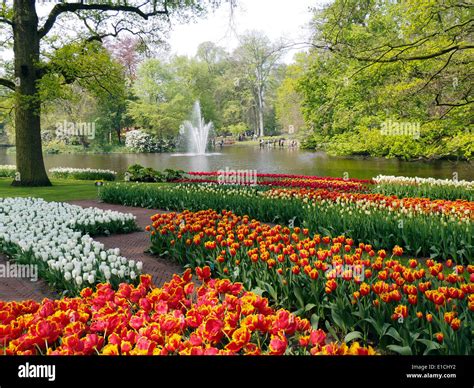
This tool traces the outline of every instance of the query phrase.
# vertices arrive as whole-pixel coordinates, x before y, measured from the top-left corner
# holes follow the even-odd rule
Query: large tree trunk
[[[16,100],[15,119],[16,141],[16,159],[18,175],[13,184],[21,186],[51,186],[46,172],[42,152],[40,124],[40,115],[41,103],[38,92],[38,82],[40,78],[39,57],[38,19],[35,7],[35,0],[14,0],[14,14],[13,18],[14,26],[14,59],[16,83]]]

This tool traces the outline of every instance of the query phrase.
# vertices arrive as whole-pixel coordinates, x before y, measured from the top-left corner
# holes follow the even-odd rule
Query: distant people
[[[264,140],[262,139],[260,139],[259,144],[260,149],[264,148]]]
[[[273,147],[276,148],[277,142],[278,142],[277,139],[274,139],[273,143]]]
[[[224,140],[222,139],[219,144],[221,149],[222,147],[223,149],[224,141]]]

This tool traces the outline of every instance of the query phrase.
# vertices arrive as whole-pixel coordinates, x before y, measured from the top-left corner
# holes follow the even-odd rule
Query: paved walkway
[[[155,285],[159,287],[172,278],[172,275],[176,273],[180,274],[184,271],[179,265],[167,260],[143,252],[148,249],[150,244],[148,235],[145,230],[127,234],[118,234],[105,237],[95,237],[94,239],[103,243],[106,248],[120,248],[122,255],[128,258],[143,262],[143,273],[151,274]],[[28,279],[4,278],[0,278],[0,300],[7,301],[14,300],[18,301],[28,299],[39,301],[46,297],[51,298],[59,296],[51,290],[46,283],[40,280],[36,282],[32,282]],[[139,227],[143,229],[151,223],[150,218],[152,215],[163,211],[151,209],[147,209],[102,203],[91,200],[73,201],[69,203],[87,207],[95,207],[103,209],[107,209],[134,214],[137,218],[137,223]],[[5,264],[6,260],[5,256],[0,255],[0,264]]]
[[[58,298],[59,296],[54,292],[50,288],[43,280],[39,279],[36,281],[31,281],[30,279],[20,278],[0,277],[0,301],[9,301],[14,300],[18,301],[30,299],[40,301],[44,298]],[[7,266],[7,260],[6,255],[0,254],[0,266]]]

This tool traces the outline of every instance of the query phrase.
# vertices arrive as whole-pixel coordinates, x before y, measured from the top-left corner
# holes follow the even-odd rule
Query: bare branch
[[[50,13],[43,27],[38,30],[40,39],[44,37],[53,27],[59,15],[68,12],[74,12],[82,10],[91,11],[89,10],[108,11],[119,11],[133,13],[146,20],[147,20],[151,17],[158,15],[170,15],[167,6],[167,1],[165,1],[163,6],[164,8],[160,10],[155,9],[150,12],[145,12],[139,8],[142,6],[116,5],[110,4],[68,3],[62,3],[55,5],[55,6]]]
[[[9,19],[4,17],[0,17],[0,23],[7,24],[11,26],[13,26],[13,22]]]
[[[472,103],[474,103],[474,100],[469,100],[468,97],[470,93],[471,89],[469,89],[469,90],[464,97],[464,102],[460,103],[444,103],[439,101],[440,97],[440,93],[437,94],[435,98],[436,106],[442,106],[455,107],[459,107],[468,105]]]
[[[453,51],[449,56],[447,60],[443,66],[431,76],[425,84],[418,90],[414,93],[418,93],[420,92],[427,87],[427,85],[431,83],[435,77],[437,77],[449,64],[453,56],[456,52],[457,51]]]
[[[1,78],[0,79],[0,85],[4,86],[14,91],[15,91],[15,83],[12,81],[7,79]]]
[[[356,55],[352,55],[351,57],[357,60],[364,62],[387,63],[391,63],[399,61],[409,61],[424,60],[438,57],[451,52],[470,49],[474,49],[474,44],[459,44],[452,46],[446,47],[442,49],[435,52],[405,57],[400,57],[398,54],[393,57],[384,59],[385,58],[380,58],[360,57]]]

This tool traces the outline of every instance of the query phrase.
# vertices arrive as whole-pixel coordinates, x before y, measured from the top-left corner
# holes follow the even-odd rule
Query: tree
[[[354,0],[336,0],[315,13],[313,47],[305,62],[305,70],[298,83],[297,90],[302,97],[302,108],[307,128],[313,129],[309,144],[327,144],[326,149],[337,154],[358,154],[409,158],[428,157],[470,157],[474,146],[473,135],[467,131],[472,113],[472,45],[470,37],[473,23],[470,4],[452,0],[437,2],[367,0],[362,2]],[[382,123],[389,120],[420,125],[420,137],[416,139],[405,136],[382,136],[380,130]]]
[[[222,75],[226,65],[228,54],[224,48],[218,46],[212,42],[204,42],[199,45],[197,50],[196,57],[199,61],[205,62],[207,66],[210,73],[214,75]]]
[[[314,47],[326,49],[343,57],[358,60],[360,67],[359,71],[377,65],[389,65],[397,63],[424,67],[425,82],[418,88],[418,92],[423,92],[427,88],[431,88],[435,105],[443,108],[442,112],[473,103],[472,94],[472,56],[474,45],[472,39],[472,29],[474,25],[472,14],[474,7],[472,3],[456,0],[430,1],[409,0],[396,2],[381,0],[370,0],[362,2],[357,0],[337,0],[316,15],[318,30],[315,34]],[[446,91],[446,86],[450,86],[454,77],[458,78],[458,87],[456,91]]]
[[[268,84],[271,79],[272,74],[277,67],[287,45],[281,42],[272,44],[266,36],[258,32],[251,32],[241,37],[240,45],[233,53],[242,74],[246,81],[250,83],[254,95],[257,120],[257,131],[260,136],[264,136],[264,122],[265,94],[269,85]]]
[[[76,103],[77,90],[90,94],[93,98],[97,121],[96,129],[97,135],[96,140],[103,144],[109,139],[109,132],[114,131],[117,135],[118,143],[121,143],[121,130],[126,119],[125,115],[128,93],[127,82],[127,68],[115,60],[99,41],[91,41],[89,42],[78,42],[67,44],[49,54],[45,55],[49,69],[54,69],[43,76],[39,84],[39,92],[43,107],[42,111],[52,109],[60,112],[62,107]],[[83,121],[88,117],[82,117]],[[80,121],[81,117],[76,117]]]
[[[49,68],[40,55],[41,44],[46,44],[46,37],[54,32],[54,28],[73,15],[83,22],[83,29],[77,28],[80,40],[93,41],[100,41],[109,36],[116,37],[123,31],[140,36],[152,42],[162,41],[159,33],[165,29],[165,24],[172,15],[188,19],[192,13],[199,15],[205,11],[206,7],[200,0],[167,0],[121,1],[116,3],[112,0],[107,2],[96,0],[56,4],[41,24],[37,13],[35,0],[14,0],[11,7],[5,1],[0,11],[0,25],[3,31],[7,29],[6,35],[13,32],[14,80],[0,77],[0,85],[6,87],[15,92],[15,117],[17,169],[20,174],[20,180],[13,181],[13,185],[32,186],[46,186],[51,184],[46,173],[43,160],[40,127],[41,101],[38,88],[41,80],[48,72],[62,70]],[[220,0],[209,0],[207,5],[217,5]],[[67,76],[74,78],[73,73]],[[68,38],[62,35],[62,39]],[[48,48],[54,50],[52,46]]]
[[[141,55],[141,48],[143,45],[139,38],[132,37],[127,35],[126,37],[112,41],[106,46],[112,54],[112,56],[120,62],[125,69],[126,74],[130,84],[136,79],[137,68],[142,56]]]
[[[288,66],[285,72],[285,77],[278,88],[276,94],[277,94],[275,104],[277,119],[282,128],[288,129],[291,124],[298,130],[304,126],[304,120],[302,112],[302,97],[298,90],[298,85],[304,73],[303,63],[307,60],[305,55],[300,55],[297,60],[297,62]]]
[[[169,137],[173,137],[178,134],[180,125],[189,113],[195,98],[191,86],[188,81],[188,77],[183,78],[180,74],[183,70],[182,58],[175,58],[169,63],[155,59],[150,59],[142,63],[138,70],[137,77],[133,89],[137,99],[134,101],[129,102],[128,113],[137,125],[143,128],[148,132],[152,133],[160,138]]]

